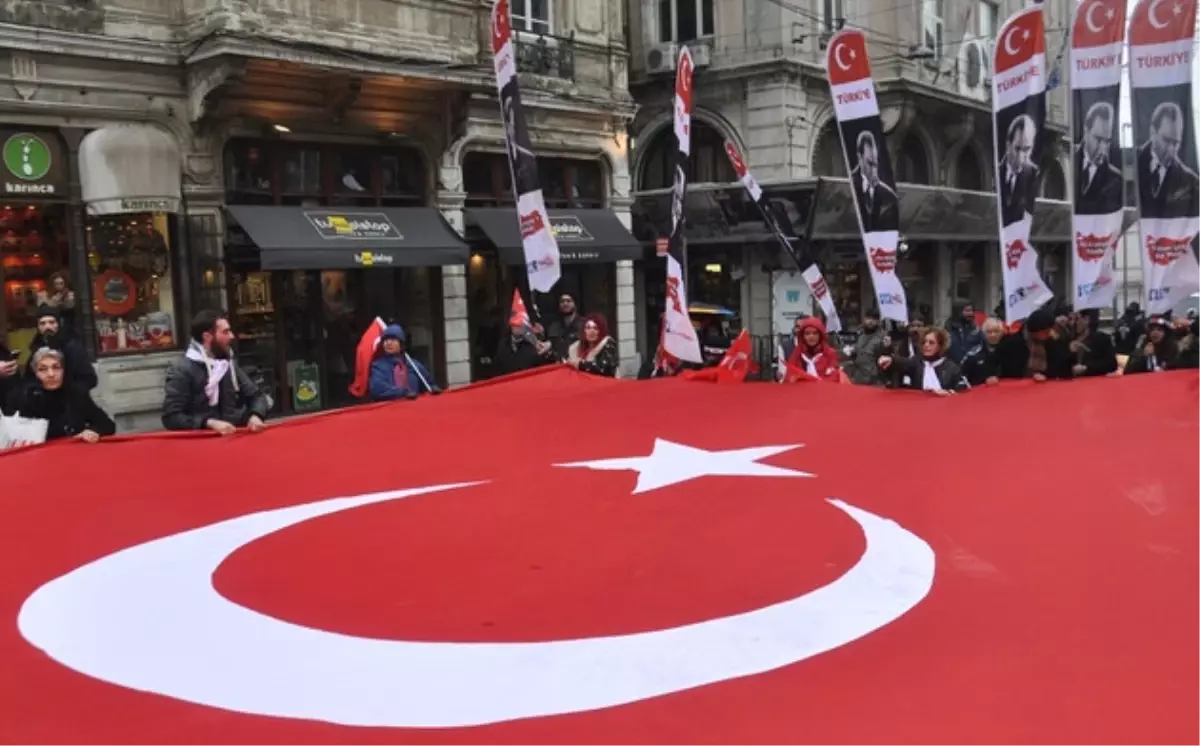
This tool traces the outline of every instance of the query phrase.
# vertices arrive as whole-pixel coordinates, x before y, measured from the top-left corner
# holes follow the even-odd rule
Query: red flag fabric
[[[349,387],[350,393],[357,398],[366,398],[369,386],[370,367],[379,344],[383,331],[387,326],[381,318],[376,317],[360,339],[356,349],[355,364],[355,377]]]
[[[514,289],[512,302],[509,319],[509,328],[516,331],[526,330],[531,328],[531,319],[523,300],[518,289]]]
[[[0,504],[0,731],[11,742],[400,743],[1197,743],[1200,516],[1195,460],[1200,444],[1195,371],[1046,383],[1014,382],[944,398],[855,386],[698,386],[676,379],[612,380],[556,366],[410,402],[375,404],[276,424],[260,435],[168,434],[49,444],[0,456],[5,488]],[[953,458],[955,441],[996,448],[997,458]],[[253,463],[229,479],[204,469]],[[1032,422],[1045,442],[1029,441]]]
[[[717,368],[717,383],[743,383],[747,375],[758,370],[758,366],[752,361],[752,346],[749,332],[743,328],[721,360]]]

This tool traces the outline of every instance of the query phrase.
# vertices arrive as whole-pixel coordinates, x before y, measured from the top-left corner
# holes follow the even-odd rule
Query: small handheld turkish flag
[[[751,340],[748,331],[743,329],[723,357],[718,367],[717,374],[717,383],[743,383],[748,374],[758,371],[758,366],[751,360],[752,352]]]
[[[357,398],[364,398],[368,391],[370,368],[386,324],[381,318],[376,317],[361,338],[356,349],[355,377],[349,388],[350,393]]]
[[[526,307],[518,289],[514,288],[513,298],[509,318],[509,326],[515,336],[531,332],[532,328],[530,317]]]

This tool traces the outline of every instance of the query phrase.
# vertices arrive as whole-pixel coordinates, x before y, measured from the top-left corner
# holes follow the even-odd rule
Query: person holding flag
[[[378,348],[369,368],[369,394],[372,401],[386,401],[400,399],[415,399],[422,393],[438,394],[441,390],[433,383],[433,379],[428,370],[405,351],[406,335],[400,325],[392,324],[384,327],[378,338]]]
[[[559,361],[551,343],[545,339],[541,325],[533,323],[518,289],[514,289],[513,298],[507,331],[503,337],[496,355],[497,367],[501,374],[515,373]]]

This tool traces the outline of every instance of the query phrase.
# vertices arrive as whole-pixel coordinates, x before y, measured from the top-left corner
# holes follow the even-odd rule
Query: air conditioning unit
[[[700,44],[689,48],[692,54],[694,68],[705,68],[710,66],[712,61],[712,47],[707,44]]]
[[[673,41],[654,45],[648,48],[645,56],[646,70],[648,74],[673,73],[676,69],[678,54],[678,46]]]
[[[991,68],[992,44],[989,40],[970,37],[965,37],[959,46],[957,72],[959,94],[975,100],[984,101],[991,99]]]

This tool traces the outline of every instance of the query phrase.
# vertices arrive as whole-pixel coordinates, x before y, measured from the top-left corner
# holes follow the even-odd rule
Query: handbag
[[[0,416],[0,451],[24,446],[41,444],[46,441],[48,425],[48,420],[44,419],[23,417],[19,415]]]

